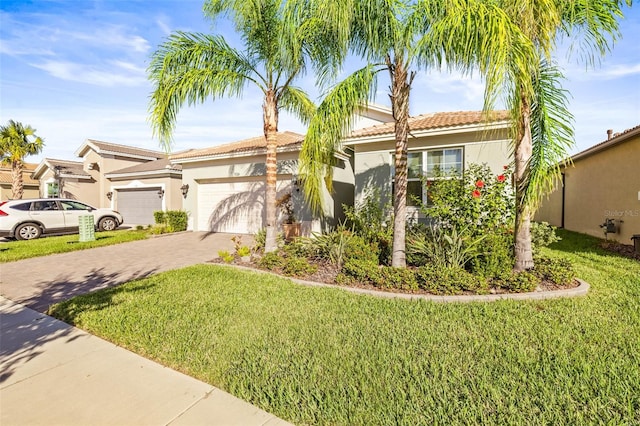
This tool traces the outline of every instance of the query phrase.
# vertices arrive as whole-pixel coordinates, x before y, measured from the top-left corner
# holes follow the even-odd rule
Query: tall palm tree
[[[407,182],[407,151],[410,92],[417,70],[429,67],[439,68],[446,63],[467,72],[477,67],[497,81],[501,81],[501,74],[496,72],[494,61],[506,60],[505,52],[516,54],[518,49],[527,50],[527,42],[518,48],[507,48],[503,45],[520,45],[523,40],[506,15],[491,2],[451,0],[345,0],[341,2],[327,2],[320,0],[313,2],[313,11],[326,19],[328,26],[333,25],[338,35],[339,44],[347,45],[356,54],[366,59],[368,63],[335,86],[326,96],[310,124],[301,154],[301,169],[306,197],[313,208],[319,209],[321,188],[330,169],[333,152],[340,148],[340,141],[350,126],[353,114],[374,95],[378,76],[386,71],[390,79],[389,94],[395,126],[395,176],[393,200],[394,223],[392,265],[398,267],[406,266],[405,237]]]
[[[506,95],[506,104],[511,112],[514,147],[516,194],[515,271],[520,271],[532,268],[534,264],[531,245],[530,220],[543,194],[551,189],[559,174],[559,165],[573,143],[572,117],[567,108],[566,95],[560,86],[561,72],[552,63],[552,56],[559,37],[565,36],[579,43],[581,55],[592,65],[597,54],[604,55],[619,35],[618,19],[623,16],[622,8],[625,3],[631,6],[631,0],[498,0],[497,2],[524,36],[530,40],[535,49],[527,62],[507,61],[502,66],[509,78],[498,83],[494,78],[487,78],[487,91],[494,94],[506,82],[502,89]]]
[[[35,134],[36,130],[29,125],[25,126],[19,122],[9,120],[7,124],[0,127],[0,161],[11,164],[12,172],[12,199],[21,199],[23,195],[23,172],[24,166],[23,161],[26,156],[39,154],[42,150],[45,142]]]
[[[230,17],[244,44],[243,52],[231,47],[221,35],[175,32],[153,53],[148,72],[154,86],[150,104],[151,121],[154,134],[159,136],[162,145],[169,150],[178,111],[185,103],[192,105],[204,102],[207,98],[240,97],[247,86],[257,87],[263,94],[263,130],[266,141],[266,251],[273,251],[276,247],[276,159],[278,119],[280,109],[293,113],[304,122],[308,122],[315,110],[315,105],[304,91],[294,85],[295,81],[304,75],[310,65],[323,76],[336,62],[328,42],[324,41],[327,35],[326,29],[319,25],[305,13],[290,13],[284,0],[209,0],[204,7],[205,16],[212,20],[222,17]]]

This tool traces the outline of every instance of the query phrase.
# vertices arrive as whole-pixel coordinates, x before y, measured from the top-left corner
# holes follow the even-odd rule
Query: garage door
[[[125,224],[140,225],[145,225],[154,224],[153,211],[162,210],[162,199],[158,196],[159,187],[155,188],[131,189],[123,189],[117,190],[116,209],[123,215]]]
[[[264,198],[265,194],[264,180],[248,182],[246,181],[218,183],[207,183],[198,185],[198,230],[203,231],[251,234],[256,232],[265,226]],[[287,180],[278,182],[279,190],[291,182]]]

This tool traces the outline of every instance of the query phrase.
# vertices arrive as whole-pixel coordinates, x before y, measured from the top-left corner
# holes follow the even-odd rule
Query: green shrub
[[[353,283],[353,281],[368,284],[373,284],[380,283],[382,279],[382,275],[378,266],[377,261],[359,259],[357,258],[349,258],[344,262],[341,273],[350,278]]]
[[[411,241],[411,248],[412,256],[422,256],[427,259],[432,263],[441,267],[458,268],[463,268],[473,259],[479,255],[481,248],[481,244],[487,235],[482,235],[474,236],[466,227],[459,232],[455,227],[448,230],[440,227],[432,226],[427,228],[427,231],[423,238],[413,238]]]
[[[266,269],[271,270],[278,269],[282,267],[285,263],[285,259],[276,252],[268,252],[270,253],[265,253],[259,261],[259,266]]]
[[[384,288],[406,290],[418,290],[418,283],[414,272],[412,269],[386,266],[382,266],[379,270],[379,281],[373,285]]]
[[[173,232],[181,232],[187,230],[188,219],[188,215],[186,211],[176,210],[166,211],[166,218],[167,224],[172,231]]]
[[[144,226],[142,225],[136,225],[135,229],[138,231],[142,231],[144,228]]]
[[[512,292],[518,293],[535,291],[541,280],[536,274],[528,271],[524,271],[522,272],[511,272],[510,274],[498,281],[501,287]]]
[[[513,245],[513,235],[505,230],[501,230],[491,233],[487,233],[479,248],[479,254],[470,261],[470,271],[485,278],[498,278],[508,275],[512,270],[514,259],[512,247]]]
[[[362,237],[357,235],[353,235],[346,240],[344,251],[344,260],[357,259],[378,265],[379,261],[379,254],[380,252],[376,242],[368,242]]]
[[[256,252],[264,250],[266,241],[266,228],[259,229],[254,235],[254,246],[253,248]],[[284,238],[282,233],[278,233],[276,237],[277,241],[276,242],[278,247],[282,247],[284,244]]]
[[[569,285],[575,278],[575,271],[571,262],[565,259],[542,257],[538,257],[534,258],[535,264],[533,271],[541,280],[547,280],[559,285]]]
[[[155,224],[159,225],[166,224],[166,216],[164,211],[154,211],[153,213]]]
[[[250,248],[247,246],[242,246],[238,248],[237,247],[235,254],[240,257],[245,257],[250,256],[251,252]]]
[[[311,275],[317,271],[318,267],[309,263],[308,260],[302,257],[294,257],[296,256],[284,259],[284,263],[282,267],[282,271],[284,275],[288,276],[301,277],[305,277]]]
[[[460,268],[437,266],[439,265],[425,265],[417,269],[415,273],[419,288],[434,294],[461,294],[464,290],[481,294],[486,293],[488,289],[488,285],[487,281]]]
[[[532,247],[534,251],[541,247],[545,247],[553,243],[561,240],[561,238],[556,235],[556,227],[551,226],[548,222],[531,222],[530,226]]]
[[[168,228],[165,224],[159,224],[161,225],[156,225],[151,227],[149,232],[153,235],[159,235],[163,234],[168,233],[170,232]]]
[[[234,256],[227,251],[225,250],[222,250],[218,251],[218,256],[226,263],[231,263],[235,260]]]

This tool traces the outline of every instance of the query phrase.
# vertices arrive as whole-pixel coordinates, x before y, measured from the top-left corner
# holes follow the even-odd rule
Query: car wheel
[[[39,238],[41,234],[41,229],[38,225],[30,223],[20,224],[16,229],[15,234],[15,238],[18,240],[30,240]]]
[[[118,226],[117,220],[112,217],[104,217],[99,221],[98,225],[98,229],[101,231],[110,231],[115,230]]]

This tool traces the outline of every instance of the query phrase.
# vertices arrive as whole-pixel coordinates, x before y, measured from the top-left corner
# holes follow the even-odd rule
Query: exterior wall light
[[[164,189],[159,189],[157,193],[159,197],[159,198],[163,198],[163,197],[165,193]]]
[[[189,186],[188,184],[184,184],[180,187],[181,193],[182,191],[183,198],[187,199],[186,198],[189,190]]]
[[[106,197],[111,201],[113,196],[113,192],[111,191],[110,191],[106,193]]]

